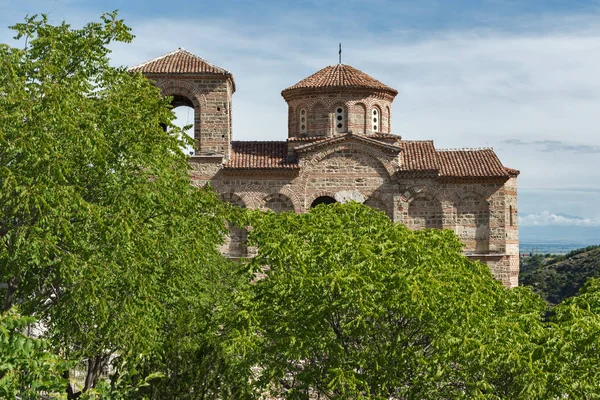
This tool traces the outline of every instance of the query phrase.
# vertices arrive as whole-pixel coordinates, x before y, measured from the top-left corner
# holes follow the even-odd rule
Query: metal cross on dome
[[[339,43],[339,64],[343,63],[342,62],[342,58],[341,60],[342,54],[342,50],[341,43]]]

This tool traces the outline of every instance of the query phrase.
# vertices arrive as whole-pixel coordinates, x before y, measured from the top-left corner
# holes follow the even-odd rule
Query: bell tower
[[[164,96],[172,96],[172,107],[185,106],[193,108],[194,112],[194,135],[195,149],[194,156],[221,156],[225,160],[229,159],[231,151],[232,129],[232,96],[235,91],[235,82],[231,73],[183,49],[179,48],[175,51],[136,66],[129,68],[129,72],[140,72],[149,79],[154,81]]]

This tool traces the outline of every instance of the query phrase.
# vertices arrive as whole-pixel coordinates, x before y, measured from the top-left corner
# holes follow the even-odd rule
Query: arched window
[[[335,107],[335,132],[338,133],[342,133],[347,132],[347,125],[346,112],[344,107],[340,105],[339,105]]]
[[[172,111],[175,116],[173,124],[180,128],[191,125],[191,127],[185,130],[185,134],[193,140],[195,136],[194,132],[195,120],[195,112],[192,101],[182,96],[173,96],[173,100],[172,103],[173,107]],[[182,151],[186,154],[191,156],[195,154],[195,149],[192,143],[182,147]]]
[[[307,130],[308,122],[308,118],[307,113],[305,108],[301,108],[298,112],[298,131],[300,135],[304,136],[307,134],[308,128]]]
[[[381,120],[380,122],[381,117],[381,113],[378,107],[374,107],[372,110],[371,115],[372,128],[373,132],[379,132],[381,124],[380,126]]]
[[[313,202],[312,201],[311,208],[313,208],[321,204],[326,204],[326,205],[335,203],[337,202],[333,197],[327,196],[319,196],[321,197],[317,197]]]

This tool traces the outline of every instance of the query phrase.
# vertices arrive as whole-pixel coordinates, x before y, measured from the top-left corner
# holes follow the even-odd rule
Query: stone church
[[[232,96],[236,89],[233,74],[181,48],[173,52],[128,69],[133,72],[140,72],[155,82],[164,95],[172,96],[174,107],[185,105],[194,108],[194,134],[196,150],[190,159],[194,183],[201,185],[210,183],[227,202],[243,207],[284,211],[305,212],[315,205],[354,200],[383,211],[393,220],[414,229],[428,228],[451,229],[463,240],[465,256],[488,264],[495,277],[508,287],[518,286],[519,265],[516,182],[519,171],[504,166],[491,148],[436,149],[432,140],[419,141],[408,140],[391,133],[391,105],[398,92],[356,68],[342,64],[328,66],[282,91],[282,96],[288,106],[288,137],[280,141],[232,141]],[[225,252],[232,257],[245,257],[248,250],[240,239],[244,231],[233,232]]]

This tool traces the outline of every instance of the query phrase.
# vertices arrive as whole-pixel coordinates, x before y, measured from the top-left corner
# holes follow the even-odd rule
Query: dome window
[[[343,133],[347,131],[346,122],[346,116],[345,109],[342,107],[338,106],[335,111],[335,121],[336,123],[335,128],[335,132],[338,133]]]
[[[372,118],[373,132],[379,132],[379,118],[380,114],[378,109],[376,108],[375,107],[372,111]]]
[[[299,112],[299,130],[300,134],[305,135],[307,134],[307,114],[305,109],[300,109]]]

